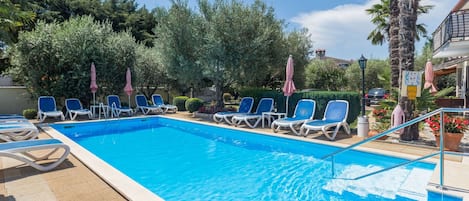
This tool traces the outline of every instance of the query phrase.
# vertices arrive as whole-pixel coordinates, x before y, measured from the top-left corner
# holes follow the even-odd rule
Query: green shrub
[[[177,106],[179,112],[180,111],[186,111],[185,103],[188,98],[189,100],[189,97],[185,96],[178,96],[173,98],[173,105]]]
[[[37,114],[37,110],[35,109],[26,109],[24,110],[23,111],[23,116],[28,119],[32,119],[36,118]]]
[[[199,110],[199,108],[203,106],[203,100],[198,98],[190,98],[185,101],[185,108],[191,113],[195,111]]]
[[[232,99],[232,95],[229,93],[224,93],[223,96],[223,100],[226,102]]]

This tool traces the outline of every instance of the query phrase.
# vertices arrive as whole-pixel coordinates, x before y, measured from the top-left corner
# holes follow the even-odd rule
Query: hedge
[[[347,100],[349,103],[349,111],[348,115],[347,122],[350,123],[354,122],[359,115],[361,110],[360,94],[356,92],[330,91],[309,91],[307,92],[297,92],[290,96],[288,104],[289,111],[288,112],[288,116],[292,116],[294,112],[297,102],[301,99],[311,99],[316,101],[315,119],[322,119],[326,105],[331,100]],[[278,112],[285,112],[286,108],[286,98],[281,91],[276,91],[272,90],[262,89],[249,88],[240,90],[240,97],[253,97],[255,101],[254,106],[252,111],[255,111],[258,103],[261,98],[265,97],[269,97],[274,99],[275,103],[275,107]]]
[[[185,96],[178,96],[173,98],[173,105],[177,106],[179,112],[180,111],[186,111],[185,103],[188,98],[189,100],[189,97]]]
[[[185,101],[185,106],[186,110],[187,110],[191,113],[198,110],[198,109],[204,105],[203,102],[203,100],[199,98],[190,98]]]

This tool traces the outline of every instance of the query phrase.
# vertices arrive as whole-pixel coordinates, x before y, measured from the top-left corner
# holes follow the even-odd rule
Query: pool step
[[[397,195],[415,200],[426,200],[427,194],[426,186],[432,175],[433,171],[431,170],[427,170],[414,168],[407,177],[403,184],[401,185],[399,191],[398,189]]]
[[[349,192],[357,195],[361,197],[366,197],[369,195],[374,195],[389,199],[394,199],[398,196],[404,197],[416,200],[420,200],[426,197],[426,185],[431,176],[432,172],[419,171],[419,169],[410,170],[403,168],[397,168],[358,180],[346,180],[360,176],[382,169],[382,167],[351,165],[344,168],[344,170],[337,175],[337,179],[330,180],[323,188],[323,189],[341,194],[345,192]]]

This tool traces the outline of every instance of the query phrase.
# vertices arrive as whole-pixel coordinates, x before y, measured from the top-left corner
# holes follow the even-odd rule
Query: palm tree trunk
[[[391,0],[389,6],[390,6],[389,37],[389,53],[391,72],[391,86],[396,88],[399,87],[400,74],[399,63],[399,11],[398,0]]]
[[[414,46],[416,31],[417,12],[418,4],[418,0],[399,0],[399,65],[400,69],[407,70],[411,71],[414,70],[414,54],[415,46]],[[399,103],[404,110],[406,121],[410,120],[414,118],[414,102],[406,97],[402,97],[399,99]],[[409,141],[412,140],[418,140],[419,136],[418,129],[418,125],[414,124],[413,126],[406,127],[400,137],[402,141],[403,140]]]

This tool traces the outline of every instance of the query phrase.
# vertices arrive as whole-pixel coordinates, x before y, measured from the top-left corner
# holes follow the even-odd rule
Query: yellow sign
[[[410,100],[416,100],[416,97],[420,97],[421,95],[422,74],[422,71],[402,71],[401,96],[406,97]]]
[[[416,100],[417,94],[417,86],[408,85],[407,88],[407,96],[409,100]]]

